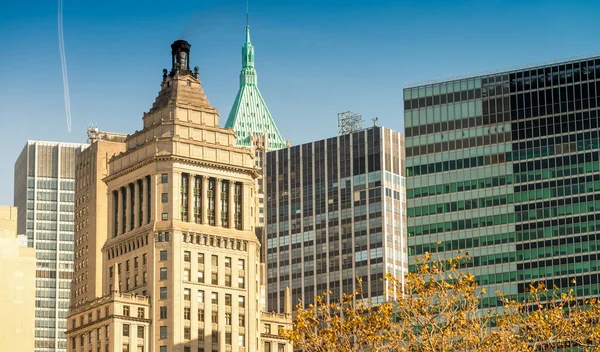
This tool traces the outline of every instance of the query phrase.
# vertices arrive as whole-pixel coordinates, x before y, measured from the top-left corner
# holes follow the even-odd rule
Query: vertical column
[[[122,208],[121,210],[123,203],[123,196],[124,198],[123,192],[123,188],[119,187],[118,192],[118,202],[117,206],[118,212],[117,211],[118,225],[118,231],[117,235],[123,233],[124,231],[123,215],[124,213]]]
[[[142,204],[139,205],[143,208],[142,209],[141,215],[142,214],[141,224],[145,224],[150,221],[146,221],[147,218],[148,219],[147,209],[147,205],[149,201],[148,196],[148,189],[149,185],[146,177],[142,177],[142,192],[143,190],[142,199]]]
[[[221,227],[221,185],[222,179],[220,178],[216,178],[215,181],[215,226]]]
[[[139,210],[141,206],[142,206],[138,200],[140,199],[139,194],[140,196],[140,189],[139,184],[136,180],[134,183],[134,194],[132,198],[134,213],[134,227],[138,226],[139,222]]]
[[[125,187],[126,197],[126,209],[124,209],[127,215],[126,214],[127,219],[126,223],[124,225],[124,232],[130,231],[132,229],[131,226],[131,219],[129,218],[131,215],[131,208],[133,205],[133,199],[130,185],[126,185]]]
[[[195,196],[194,198],[194,193],[195,175],[190,173],[189,175],[188,173],[188,222],[194,222],[195,220],[194,203]]]
[[[202,224],[208,224],[208,178],[207,176],[203,176],[201,181],[202,187],[201,201],[202,203]]]
[[[235,191],[235,182],[232,180],[230,180],[229,185],[229,197],[228,204],[229,214],[228,212],[229,218],[229,228],[235,228],[235,223],[234,225],[235,219],[234,193]]]

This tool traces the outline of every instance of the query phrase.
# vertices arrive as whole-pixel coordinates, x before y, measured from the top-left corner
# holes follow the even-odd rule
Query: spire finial
[[[248,4],[248,0],[246,0],[246,25],[248,28],[249,24],[249,17]]]

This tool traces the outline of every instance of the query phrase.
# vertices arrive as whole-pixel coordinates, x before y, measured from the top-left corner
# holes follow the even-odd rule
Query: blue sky
[[[260,89],[283,136],[295,144],[337,135],[337,113],[349,110],[362,114],[367,125],[376,115],[381,125],[403,131],[402,92],[404,84],[599,52],[597,34],[597,17],[600,1],[460,1],[250,0],[250,22]],[[96,123],[103,130],[130,133],[140,128],[142,114],[149,109],[158,91],[162,70],[170,65],[170,44],[181,37],[192,43],[191,66],[199,66],[204,89],[211,103],[219,109],[224,125],[237,91],[245,20],[245,0],[161,1],[143,0],[64,1],[63,15],[65,44],[71,100],[72,133],[67,132],[58,41],[57,0],[4,2],[0,7],[0,125],[2,129],[0,167],[0,204],[13,204],[13,164],[28,139],[77,142],[85,142],[87,124]]]

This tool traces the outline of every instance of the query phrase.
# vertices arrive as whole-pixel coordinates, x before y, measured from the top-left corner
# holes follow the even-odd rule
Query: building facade
[[[565,290],[574,282],[577,297],[597,296],[599,292],[598,280],[600,272],[597,259],[600,249],[596,233],[600,222],[600,188],[599,137],[600,57],[589,57],[442,82],[410,86],[404,90],[406,139],[406,152],[409,249],[411,257],[429,252],[438,253],[442,258],[455,255],[457,250],[467,251],[472,259],[468,268],[486,290],[487,296],[481,302],[482,308],[497,307],[496,289],[519,300],[524,299],[529,282],[536,281]]]
[[[28,247],[35,248],[37,261],[36,278],[36,309],[35,352],[66,351],[66,341],[64,332],[66,328],[66,318],[68,313],[70,285],[73,275],[74,241],[75,153],[86,148],[86,144],[34,141],[28,141],[15,164],[14,181],[14,204],[18,209],[18,233],[26,235]]]
[[[35,298],[36,264],[35,249],[27,247],[27,240],[24,235],[17,236],[17,207],[0,206],[0,263],[2,263],[2,270],[0,274],[0,310],[6,318],[0,320],[0,346],[10,346],[11,350],[18,351],[34,351],[35,306],[36,296]]]
[[[256,70],[254,66],[254,48],[250,39],[250,28],[247,22],[246,27],[246,39],[242,49],[242,69],[240,73],[240,86],[235,100],[224,127],[232,129],[236,135],[236,145],[251,149],[255,157],[255,166],[260,171],[255,181],[255,187],[258,193],[255,199],[256,219],[256,233],[261,241],[262,249],[260,261],[264,262],[265,238],[264,226],[265,222],[264,190],[263,177],[265,171],[264,158],[267,152],[289,147],[289,141],[284,140],[280,133],[261,93],[258,88]]]
[[[334,298],[340,298],[343,293],[349,294],[358,289],[356,277],[362,278],[362,294],[376,303],[386,300],[383,279],[388,272],[402,281],[408,269],[407,262],[404,165],[404,137],[399,133],[383,127],[374,127],[344,135],[267,153],[266,161],[267,243],[267,276],[268,308],[274,311],[285,311],[285,287],[291,287],[292,302],[296,304],[301,300],[305,306],[314,302],[314,296],[330,290]]]
[[[125,151],[125,135],[113,133],[98,132],[94,129],[88,129],[90,147],[76,153],[76,180],[74,217],[75,221],[75,237],[74,274],[71,286],[71,306],[78,306],[103,296],[102,285],[102,256],[101,249],[107,239],[108,227],[107,210],[107,188],[102,179],[108,175],[108,161],[114,156]]]
[[[105,335],[97,346],[105,346],[109,352],[131,350],[160,352],[219,351],[263,351],[261,335],[263,322],[273,318],[264,311],[261,282],[260,245],[255,233],[255,180],[258,174],[251,150],[235,146],[235,135],[232,130],[219,128],[217,109],[210,105],[198,79],[198,68],[190,69],[190,44],[179,39],[171,45],[172,69],[164,72],[160,91],[150,111],[143,116],[143,129],[126,137],[124,151],[108,159],[108,175],[102,179],[106,185],[107,239],[102,247],[102,297],[71,309],[69,339],[76,349],[87,338],[80,336],[90,330],[94,342],[98,321],[106,315],[95,315],[96,307],[105,303],[114,314],[108,318],[117,336]],[[142,345],[130,335],[125,336],[123,324],[131,323],[116,320],[116,316],[132,316],[132,305],[128,303],[130,315],[122,314],[116,297],[135,297],[148,306],[148,344]],[[291,312],[279,316],[287,328],[291,323]],[[83,315],[86,328],[81,331],[78,321]],[[291,345],[285,344],[285,352],[291,351]]]

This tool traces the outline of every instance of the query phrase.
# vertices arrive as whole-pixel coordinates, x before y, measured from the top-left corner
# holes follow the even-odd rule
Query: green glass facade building
[[[597,296],[599,292],[600,226],[600,163],[599,159],[600,77],[600,57],[586,57],[459,79],[408,86],[404,91],[406,142],[408,239],[410,262],[414,264],[413,258],[426,252],[437,253],[442,258],[454,256],[459,249],[468,252],[471,259],[468,269],[486,289],[488,295],[480,302],[483,308],[496,307],[499,303],[494,291],[498,290],[522,300],[529,283],[536,281],[566,289],[572,285],[578,297]]]

